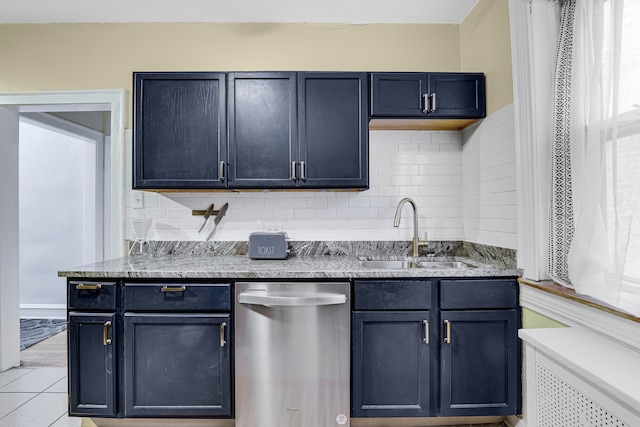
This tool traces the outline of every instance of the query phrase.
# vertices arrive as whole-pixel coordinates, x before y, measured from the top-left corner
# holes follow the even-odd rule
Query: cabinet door
[[[229,188],[253,188],[257,189],[280,188],[296,188],[296,171],[295,162],[298,158],[296,92],[296,73],[229,73]]]
[[[69,414],[84,416],[116,416],[116,364],[114,356],[116,343],[115,314],[88,314],[70,312],[69,317],[68,335],[69,355]]]
[[[224,162],[226,158],[226,116],[225,75],[221,73],[134,73],[135,95],[133,157],[133,189],[183,189],[224,188]]]
[[[367,104],[368,94],[366,73],[300,73],[298,79],[300,158],[299,167],[299,186],[310,188],[368,188],[368,119]]]
[[[518,385],[520,381],[518,360],[517,315],[516,310],[497,310],[493,311],[441,311],[444,342],[441,345],[441,415],[450,416],[515,415],[518,408]]]
[[[125,389],[124,413],[126,417],[214,416],[230,416],[232,412],[229,331],[230,315],[176,315],[166,314],[132,315],[126,314],[124,321],[124,373]]]
[[[485,100],[485,78],[483,73],[429,73],[429,117],[456,118],[480,118],[485,117],[486,113]]]
[[[371,76],[371,117],[426,117],[425,107],[425,95],[428,94],[428,82],[426,73],[373,73]]]
[[[406,312],[353,312],[352,337],[353,341],[352,396],[352,417],[395,417],[399,416],[416,417],[430,416],[432,404],[431,399],[434,383],[431,373],[431,353],[432,339],[425,341],[425,337],[428,332],[429,311],[410,311]]]

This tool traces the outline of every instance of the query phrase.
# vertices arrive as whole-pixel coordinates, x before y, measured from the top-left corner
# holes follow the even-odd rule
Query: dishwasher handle
[[[261,305],[269,307],[286,306],[316,306],[344,304],[347,300],[347,296],[343,294],[329,293],[301,294],[267,294],[245,293],[238,294],[238,302],[242,304],[252,304]]]

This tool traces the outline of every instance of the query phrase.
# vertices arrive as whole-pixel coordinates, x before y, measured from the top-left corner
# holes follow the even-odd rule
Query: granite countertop
[[[59,276],[73,278],[135,278],[168,279],[188,278],[197,279],[308,279],[396,278],[427,277],[515,277],[520,275],[518,270],[483,264],[469,258],[459,257],[435,258],[421,257],[412,259],[419,260],[461,261],[474,266],[470,268],[404,268],[396,269],[363,267],[359,262],[364,257],[334,255],[299,257],[291,257],[285,260],[253,260],[245,256],[236,255],[228,256],[207,256],[161,255],[159,256],[144,256],[124,257],[79,267],[59,272]],[[405,259],[405,257],[384,257],[386,258]]]
[[[62,277],[81,278],[202,279],[323,279],[445,277],[519,277],[522,273],[516,268],[515,251],[506,249],[457,241],[429,241],[428,252],[417,258],[407,257],[412,242],[400,241],[292,241],[287,244],[291,255],[285,260],[252,260],[247,256],[248,248],[246,241],[222,242],[151,241],[147,242],[132,242],[131,256],[119,258],[64,270],[57,274]],[[448,261],[459,261],[469,264],[473,268],[406,268],[396,269],[363,267],[360,262],[364,259],[376,259]]]

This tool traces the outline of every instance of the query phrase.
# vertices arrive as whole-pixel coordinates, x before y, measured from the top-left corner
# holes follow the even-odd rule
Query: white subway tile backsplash
[[[362,218],[377,218],[378,216],[378,209],[376,208],[358,208],[357,211],[357,217]]]
[[[287,198],[285,202],[285,207],[288,208],[306,208],[306,199],[298,198],[293,197],[295,198]]]
[[[168,219],[179,218],[177,219],[184,218],[192,213],[188,209],[184,208],[169,208],[167,209],[166,210],[166,216]]]
[[[280,220],[291,219],[295,218],[294,209],[281,208],[277,208],[273,210],[273,216],[278,219]]]
[[[415,132],[408,131],[410,132],[403,132],[387,131],[389,136],[389,142],[393,144],[398,144],[409,143],[411,142],[411,138],[414,133]]]
[[[349,219],[348,225],[350,229],[369,229],[371,228],[369,218],[351,218],[353,219]],[[376,240],[374,239],[369,239],[372,240]]]
[[[435,144],[451,144],[454,142],[453,133],[451,132],[434,132],[431,136],[431,142]]]
[[[419,209],[420,236],[428,231],[428,238],[434,240],[467,240],[479,243],[515,248],[517,244],[515,202],[515,160],[513,110],[511,106],[493,114],[464,132],[446,131],[370,131],[370,189],[362,192],[198,192],[144,193],[144,209],[132,209],[131,167],[127,167],[126,222],[126,237],[135,238],[130,219],[154,219],[148,238],[160,240],[204,240],[211,226],[199,234],[202,217],[191,216],[192,209],[205,209],[213,203],[217,209],[228,201],[230,207],[212,239],[219,240],[246,240],[250,232],[271,229],[283,229],[295,240],[407,240],[411,238],[412,224],[409,208],[404,211],[400,228],[396,229],[392,225],[397,203],[403,197],[413,197]],[[127,152],[127,162],[131,163],[130,143]]]
[[[389,207],[391,202],[391,198],[389,197],[383,197],[377,196],[379,197],[374,197],[370,198],[370,206],[373,208],[387,208]]]
[[[390,177],[390,184],[393,186],[405,186],[412,185],[412,178],[414,177],[407,175],[398,175]]]
[[[379,196],[388,197],[393,197],[398,195],[399,191],[399,187],[397,187],[389,185],[384,185],[386,186],[381,186],[378,188],[379,194]]]
[[[251,209],[251,219],[256,220],[270,220],[274,218],[274,209],[266,208],[261,208],[257,209]]]
[[[432,132],[421,132],[417,131],[415,132],[411,132],[410,135],[410,141],[419,145],[419,148],[422,148],[422,145],[431,143],[432,141]]]
[[[424,144],[420,146],[420,153],[423,153],[429,155],[433,155],[433,153],[435,153],[439,152],[440,148],[440,144]]]
[[[313,219],[316,217],[315,214],[316,210],[312,208],[298,208],[294,209],[294,218],[303,220],[306,219]]]
[[[370,206],[368,197],[353,197],[349,198],[349,208],[367,208]]]
[[[401,153],[418,153],[420,150],[420,145],[418,144],[406,144],[402,143],[398,145],[398,151]]]
[[[310,208],[327,208],[328,204],[328,199],[325,197],[321,198],[319,197],[313,198],[314,197],[307,199],[307,207]]]
[[[336,219],[337,217],[337,209],[335,208],[328,208],[326,209],[316,209],[316,213],[315,214],[317,219]]]
[[[515,158],[515,139],[513,117],[513,104],[493,114],[477,125],[462,132],[464,142],[462,151],[463,205],[464,238],[466,241],[517,249],[516,181]]]

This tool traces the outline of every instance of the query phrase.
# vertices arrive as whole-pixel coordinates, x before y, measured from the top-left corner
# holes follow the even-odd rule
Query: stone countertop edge
[[[317,279],[398,278],[454,277],[458,278],[489,277],[520,277],[522,272],[518,269],[506,268],[493,265],[480,263],[470,258],[460,257],[448,257],[447,260],[461,261],[473,265],[475,268],[410,268],[396,269],[363,267],[360,263],[360,258],[356,256],[325,256],[291,257],[285,260],[254,260],[246,256],[203,256],[199,257],[174,255],[152,256],[123,257],[69,269],[57,272],[59,277],[75,278],[126,279]]]

